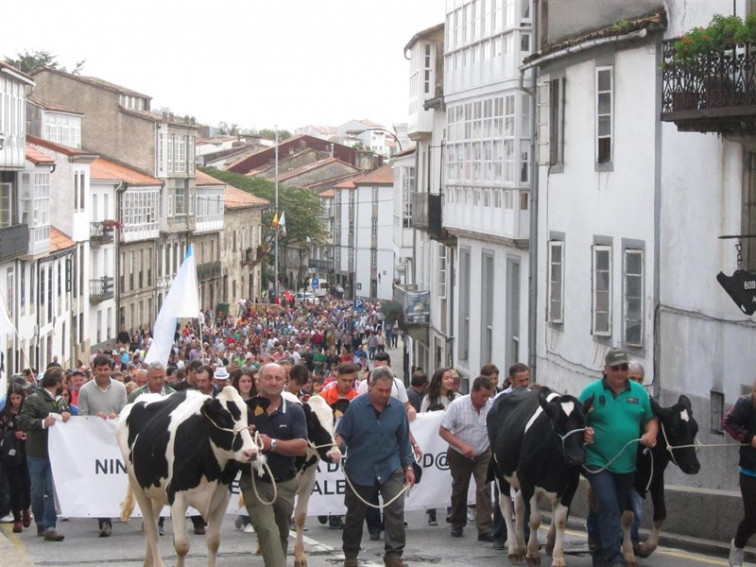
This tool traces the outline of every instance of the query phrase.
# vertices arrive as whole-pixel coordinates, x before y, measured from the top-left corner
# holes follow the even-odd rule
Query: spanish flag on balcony
[[[271,224],[272,224],[273,227],[278,227],[279,225],[279,218],[277,213],[275,213],[274,217]]]

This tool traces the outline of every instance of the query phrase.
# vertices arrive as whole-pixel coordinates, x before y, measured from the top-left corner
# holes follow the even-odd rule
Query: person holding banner
[[[486,422],[488,412],[492,404],[491,399],[495,393],[495,389],[488,377],[480,376],[473,381],[471,393],[456,399],[449,404],[439,429],[439,435],[450,444],[447,453],[449,466],[452,476],[452,492],[451,537],[463,537],[463,528],[467,522],[467,496],[471,475],[476,481],[476,525],[478,532],[478,540],[492,542],[492,513],[490,484],[486,480],[491,453]]]
[[[110,359],[104,355],[97,355],[92,362],[95,378],[82,386],[79,395],[79,412],[81,416],[95,415],[105,420],[110,419],[116,419],[127,402],[126,386],[110,377],[111,370]],[[112,522],[110,518],[98,518],[99,530],[99,537],[110,537],[112,529]]]
[[[55,507],[53,478],[48,449],[48,428],[55,426],[58,419],[66,423],[71,416],[66,405],[57,401],[63,389],[64,370],[59,366],[49,366],[42,379],[40,388],[32,392],[25,401],[19,416],[18,426],[27,434],[26,446],[27,465],[31,482],[31,505],[37,528],[37,536],[44,536],[45,541],[60,542],[65,536],[56,531],[57,519]]]
[[[363,531],[363,522],[369,503],[376,501],[379,493],[387,504],[384,508],[385,548],[384,560],[386,567],[407,567],[402,558],[406,538],[404,522],[404,484],[411,486],[416,482],[413,468],[414,458],[410,440],[409,423],[405,409],[399,401],[391,397],[394,377],[390,367],[376,367],[371,374],[368,393],[354,398],[337,426],[336,441],[346,446],[346,459],[344,470],[348,480],[344,501],[347,509],[345,525],[342,536],[342,544],[345,555],[344,567],[357,567]]]

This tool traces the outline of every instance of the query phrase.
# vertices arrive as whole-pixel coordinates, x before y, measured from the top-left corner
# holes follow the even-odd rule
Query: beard
[[[57,397],[58,396],[62,395],[63,391],[64,391],[64,387],[62,383],[58,383],[60,384],[56,387],[55,393]]]

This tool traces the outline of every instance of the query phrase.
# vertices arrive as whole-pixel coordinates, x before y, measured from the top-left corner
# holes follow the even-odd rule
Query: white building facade
[[[457,276],[453,296],[453,364],[465,378],[476,378],[483,364],[493,362],[504,371],[515,362],[528,362],[528,291],[530,233],[529,220],[531,177],[531,97],[520,85],[519,62],[531,52],[532,33],[531,6],[529,0],[497,0],[483,4],[471,1],[454,0],[447,5],[444,47],[445,57],[443,91],[447,122],[443,174],[443,226],[456,241],[453,257],[453,268]]]

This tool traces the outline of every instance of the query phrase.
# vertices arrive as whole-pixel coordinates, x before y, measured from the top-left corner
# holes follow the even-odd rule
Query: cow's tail
[[[128,523],[132,514],[134,510],[135,504],[135,497],[130,482],[127,485],[127,492],[124,500],[121,504],[121,515],[120,517],[122,522]]]

